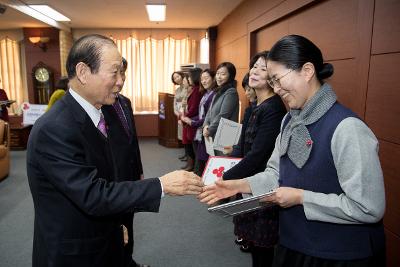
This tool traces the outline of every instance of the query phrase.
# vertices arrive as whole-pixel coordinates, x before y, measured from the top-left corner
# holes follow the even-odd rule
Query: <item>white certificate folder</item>
[[[264,202],[260,202],[260,199],[275,193],[275,191],[271,191],[269,192],[255,196],[238,200],[212,207],[208,208],[208,212],[216,212],[222,215],[227,216],[233,216],[253,211],[263,208],[272,206],[275,204]]]
[[[241,131],[242,127],[242,124],[223,118],[221,118],[216,132],[214,141],[213,142],[213,146],[215,150],[218,150],[222,152],[224,151],[224,146],[232,146],[237,144],[240,138]]]

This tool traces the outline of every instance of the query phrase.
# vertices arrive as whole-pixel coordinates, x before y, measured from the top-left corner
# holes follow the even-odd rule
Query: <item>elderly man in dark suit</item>
[[[34,204],[35,212],[33,251],[33,267],[67,266],[80,267],[94,266],[98,267],[123,266],[123,251],[122,214],[137,211],[158,211],[162,194],[176,195],[197,194],[202,190],[202,183],[191,173],[176,171],[160,177],[136,181],[115,182],[116,168],[112,154],[105,120],[101,110],[101,105],[112,105],[123,83],[120,72],[121,58],[116,46],[111,39],[98,35],[87,35],[77,40],[71,49],[67,61],[67,70],[70,83],[70,91],[35,123],[29,138],[27,156],[27,166],[28,178]]]
[[[116,171],[116,179],[120,181],[132,180],[135,181],[143,179],[143,169],[141,159],[140,152],[131,102],[128,98],[119,93],[113,105],[106,105],[102,106],[102,111],[108,124],[109,138],[115,161]],[[140,264],[136,263],[132,258],[134,241],[133,238],[133,223],[134,213],[125,213],[123,216],[123,225],[126,226],[128,235],[128,242],[124,250],[125,265],[131,267],[148,267],[148,265]],[[125,58],[122,58],[121,74],[123,82],[126,80],[126,72],[128,63]]]

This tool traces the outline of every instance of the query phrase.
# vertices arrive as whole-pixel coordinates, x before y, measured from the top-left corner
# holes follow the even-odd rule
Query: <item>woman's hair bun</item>
[[[334,72],[334,68],[332,64],[328,63],[324,63],[321,69],[318,73],[318,77],[321,81],[322,80],[326,79],[332,76]]]

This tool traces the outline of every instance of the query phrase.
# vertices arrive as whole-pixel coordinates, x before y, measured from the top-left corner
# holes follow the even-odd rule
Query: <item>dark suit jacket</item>
[[[110,143],[111,143],[111,147],[115,161],[114,163],[116,167],[116,177],[118,181],[139,180],[142,173],[143,175],[143,170],[135,125],[131,103],[129,99],[119,94],[119,100],[124,113],[126,117],[130,134],[130,138],[126,133],[116,111],[113,106],[109,105],[101,107],[107,123]]]
[[[278,95],[274,95],[266,100],[258,106],[253,106],[246,115],[247,122],[243,124],[241,138],[235,150],[233,151],[235,156],[244,157],[241,161],[233,167],[223,174],[223,179],[226,180],[238,179],[251,176],[256,174],[265,170],[268,161],[275,147],[275,141],[280,131],[281,122],[286,113],[286,109],[284,103]],[[238,149],[240,153],[237,152]]]
[[[84,267],[91,266],[101,267],[112,266],[121,266],[123,249],[122,232],[120,228],[122,213],[138,210],[158,211],[161,193],[161,185],[157,178],[136,182],[114,182],[115,172],[111,155],[109,142],[94,125],[90,118],[84,110],[68,92],[64,98],[59,101],[35,123],[28,140],[27,163],[28,179],[34,203],[35,215],[33,250],[33,267],[62,266]]]
[[[116,180],[120,181],[139,180],[143,171],[135,124],[130,100],[120,94],[117,100],[121,105],[122,110],[126,118],[129,132],[129,137],[115,109],[112,105],[106,105],[101,108],[107,123],[109,141],[110,143],[113,156],[116,173]],[[128,243],[124,248],[124,261],[126,266],[133,266],[132,257],[134,243],[133,228],[133,213],[125,213],[122,219],[122,223],[127,227],[128,233]]]

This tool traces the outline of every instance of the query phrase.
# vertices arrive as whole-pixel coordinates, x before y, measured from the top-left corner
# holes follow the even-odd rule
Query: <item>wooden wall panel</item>
[[[247,34],[247,23],[252,20],[256,18],[272,8],[283,1],[281,0],[253,0],[249,1],[244,1],[218,25],[218,31],[217,48],[224,46],[229,43],[237,39],[242,37]]]
[[[236,81],[237,79],[237,91],[239,95],[240,107],[240,118],[243,119],[244,111],[248,105],[248,101],[245,95],[244,89],[242,87],[242,82],[243,78],[248,71],[249,71],[248,67],[244,68],[237,68]]]
[[[397,235],[400,238],[400,206],[398,205],[400,193],[400,166],[397,161],[392,159],[400,159],[400,145],[395,144],[381,140],[380,141],[380,156],[381,164],[383,171],[385,181],[386,199],[386,211],[384,219],[385,228]]]
[[[227,45],[222,48],[217,49],[216,60],[216,66],[217,66],[222,62],[227,61],[231,61],[233,56],[232,57],[232,53],[233,49],[231,44],[230,44],[228,45]]]
[[[247,49],[247,35],[227,45],[222,48],[217,49],[216,62],[216,66],[222,62],[227,61],[232,62],[235,66],[237,68],[248,68],[249,59],[247,57],[247,53],[243,53],[242,51]]]
[[[353,72],[348,70],[352,70],[356,69],[357,63],[356,59],[346,59],[348,60],[329,61],[334,67],[334,73],[332,77],[326,81],[331,84],[338,97],[339,101],[347,107],[358,114],[360,117],[364,112],[364,103],[359,100],[363,100],[364,90],[360,90],[357,86],[357,81],[354,76]]]
[[[235,66],[237,68],[248,68],[249,60],[245,51],[247,51],[247,35],[246,35],[232,43],[232,62]]]
[[[374,11],[374,4],[375,0],[359,0],[357,19],[357,33],[358,37],[357,41],[358,45],[356,59],[357,57],[357,67],[354,71],[355,79],[357,79],[359,88],[365,91],[364,96],[359,100],[364,106],[364,113],[361,118],[365,119],[365,109],[368,86],[368,80],[370,64],[371,41],[372,39],[373,17]]]
[[[256,33],[255,48],[257,52],[263,51],[265,50],[269,50],[273,45],[275,43],[284,36],[288,34],[289,34],[289,26],[288,21],[282,21],[282,22],[269,26],[261,30]]]
[[[400,266],[400,252],[399,254],[400,248],[400,238],[391,232],[386,230],[385,232],[386,236],[386,244],[390,244],[390,245],[386,247],[387,262],[386,266],[391,267],[396,267]]]
[[[318,0],[281,0],[271,9],[264,12],[261,16],[257,17],[253,20],[248,23],[248,30],[251,32],[258,30],[265,26],[273,23],[299,11],[300,9],[304,9],[308,6],[322,1]],[[247,1],[251,3],[251,0]]]
[[[320,48],[323,53],[325,60],[330,60],[352,58],[355,56],[358,43],[357,25],[358,1],[354,0],[343,1],[341,0],[333,0],[329,1],[325,1],[293,16],[288,19],[289,25],[289,33],[302,35],[310,39]]]
[[[381,139],[395,143],[400,144],[400,125],[399,121],[400,115],[400,105],[397,103],[400,98],[400,92],[399,88],[400,80],[399,72],[400,58],[400,53],[393,54],[388,54],[372,56],[371,59],[368,87],[366,115],[366,121],[374,131],[377,136]]]
[[[135,123],[138,137],[157,137],[158,135],[158,114],[146,114],[144,115],[134,115]]]
[[[400,18],[399,14],[400,10],[400,0],[375,0],[375,9],[374,22],[372,44],[372,53],[375,54],[392,52],[396,52],[400,51]]]

